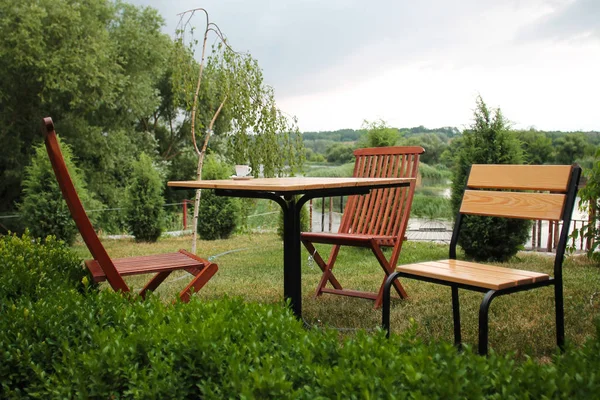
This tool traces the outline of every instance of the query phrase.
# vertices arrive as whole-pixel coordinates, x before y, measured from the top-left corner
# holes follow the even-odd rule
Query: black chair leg
[[[460,310],[458,290],[458,287],[452,285],[452,303],[453,311],[454,333],[454,341],[455,345],[459,350],[462,348],[461,343],[461,333]]]
[[[557,346],[564,352],[565,333],[564,332],[564,304],[563,291],[562,280],[558,280],[554,285],[555,293],[555,301],[556,323]]]
[[[390,313],[391,291],[391,287],[395,279],[397,279],[399,275],[396,271],[395,273],[390,274],[385,283],[383,289],[382,317],[382,327],[386,332],[386,338],[389,338],[390,334]]]
[[[488,316],[490,304],[497,292],[493,290],[489,290],[485,295],[480,306],[479,317],[479,338],[478,349],[480,355],[488,355],[488,334],[489,320]]]

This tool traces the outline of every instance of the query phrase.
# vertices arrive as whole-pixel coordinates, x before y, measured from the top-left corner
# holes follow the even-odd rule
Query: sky
[[[128,0],[129,3],[156,8],[165,20],[164,33],[174,36],[180,12],[199,7],[207,9],[211,21],[219,26],[235,50],[250,53],[258,62],[263,71],[265,82],[274,88],[278,107],[287,114],[297,116],[301,131],[321,131],[347,128],[359,129],[364,121],[382,120],[392,127],[424,126],[430,128],[453,126],[463,130],[471,125],[477,96],[481,95],[488,106],[500,109],[516,129],[600,131],[600,0],[370,0],[203,0]],[[204,31],[204,19],[196,18],[197,29]]]

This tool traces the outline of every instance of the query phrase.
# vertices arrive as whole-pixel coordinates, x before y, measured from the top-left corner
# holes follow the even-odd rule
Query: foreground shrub
[[[69,289],[81,290],[83,286],[82,281],[91,283],[91,277],[78,258],[66,247],[64,243],[51,236],[44,240],[32,238],[28,232],[21,237],[13,234],[0,237],[0,302],[4,303],[18,299],[29,299],[34,301],[43,296],[51,296],[53,292]]]
[[[360,332],[350,339],[340,340],[337,332],[316,330],[308,331],[289,312],[278,305],[260,305],[235,299],[204,303],[195,298],[188,304],[165,305],[154,295],[146,301],[132,300],[109,291],[82,293],[63,291],[35,302],[18,301],[0,311],[1,397],[82,398],[270,398],[284,399],[351,398],[359,393],[364,397],[377,398],[401,397],[412,398],[480,398],[485,397],[512,398],[592,398],[600,389],[600,382],[594,377],[600,362],[600,347],[596,340],[555,359],[553,363],[541,365],[531,360],[518,364],[509,356],[480,357],[470,352],[458,353],[451,344],[424,345],[410,333],[387,341],[381,332],[373,335]]]
[[[50,292],[21,291],[22,296],[0,297],[0,398],[169,398],[182,399],[263,398],[286,399],[351,398],[595,398],[600,391],[597,372],[600,367],[600,343],[597,336],[581,347],[556,356],[551,363],[539,364],[530,359],[518,364],[508,355],[491,354],[487,359],[474,354],[469,348],[460,354],[448,343],[425,345],[411,332],[386,340],[382,331],[372,334],[358,332],[350,338],[341,339],[335,330],[308,330],[282,305],[262,305],[231,298],[207,303],[194,296],[190,303],[163,304],[155,295],[145,301],[110,291],[82,290],[73,276]],[[39,287],[46,287],[58,277],[69,277],[75,265],[73,257],[57,242],[40,243],[12,236],[0,239],[4,280],[23,269],[3,266],[14,257],[17,264],[55,275]],[[54,263],[70,267],[54,268]]]
[[[153,165],[152,159],[143,152],[137,161],[133,163],[133,174],[131,182],[127,189],[126,203],[125,207],[129,229],[137,241],[156,242],[162,233],[163,221],[163,212],[164,199],[162,196],[163,184],[159,173]]]

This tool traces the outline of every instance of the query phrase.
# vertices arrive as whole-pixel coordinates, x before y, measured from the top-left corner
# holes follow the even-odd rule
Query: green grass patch
[[[235,235],[232,239],[198,242],[198,253],[204,257],[211,257],[219,266],[219,271],[202,291],[195,295],[203,300],[214,300],[229,296],[241,296],[245,301],[267,303],[283,303],[283,245],[275,234],[255,234]],[[490,319],[490,347],[501,353],[516,352],[518,358],[524,358],[525,354],[541,359],[548,359],[555,351],[553,288],[542,288],[497,298],[491,306]],[[372,301],[325,294],[315,299],[314,292],[321,275],[320,269],[308,260],[308,253],[302,249],[302,264],[303,318],[311,325],[338,328],[347,335],[359,330],[373,330],[381,324],[381,311],[373,309]],[[409,295],[407,300],[394,299],[392,303],[392,328],[395,333],[406,332],[412,321],[416,322],[417,335],[426,342],[453,341],[450,288],[412,280],[402,280]],[[593,321],[600,313],[599,301],[590,303],[590,299],[600,286],[599,268],[582,257],[567,258],[564,268],[566,332],[567,340],[579,346],[594,333]],[[334,272],[342,285],[350,289],[377,291],[384,275],[371,252],[362,249],[342,248]],[[112,258],[175,251],[180,248],[190,249],[191,237],[173,238],[161,238],[156,244],[139,244],[129,240],[102,240]],[[477,344],[477,320],[481,294],[460,290],[463,341],[474,346]],[[429,260],[447,258],[448,246],[425,242],[405,242],[399,262],[403,264]],[[552,258],[540,254],[521,253],[502,266],[553,274]],[[184,273],[172,277],[158,289],[163,299],[171,301],[189,278]],[[126,282],[138,289],[147,281],[148,277],[130,277]],[[73,247],[79,256],[86,258],[90,255],[80,242]],[[321,246],[320,250],[325,258],[328,254],[328,246]]]

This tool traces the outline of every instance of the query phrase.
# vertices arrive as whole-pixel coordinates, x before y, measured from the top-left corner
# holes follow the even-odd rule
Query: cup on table
[[[243,177],[247,176],[251,173],[252,169],[250,166],[246,165],[235,165],[235,170],[237,178],[238,177]]]

